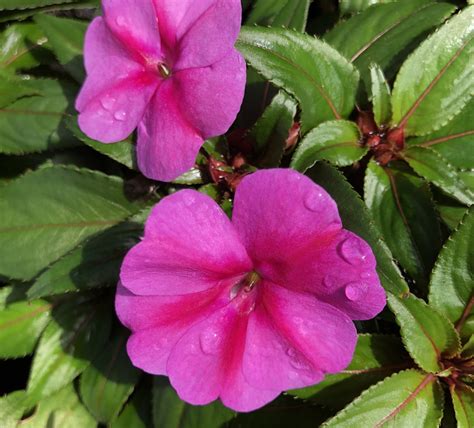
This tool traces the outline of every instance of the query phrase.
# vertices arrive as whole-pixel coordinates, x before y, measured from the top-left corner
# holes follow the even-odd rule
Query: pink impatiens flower
[[[165,198],[154,208],[146,224],[144,239],[128,253],[123,263],[116,301],[116,310],[120,319],[132,332],[127,348],[133,364],[149,373],[167,376],[182,399],[192,404],[203,405],[220,398],[225,405],[237,411],[250,411],[265,405],[285,390],[312,385],[322,380],[327,373],[336,373],[344,369],[351,361],[357,338],[353,320],[367,320],[378,314],[385,306],[385,294],[378,280],[374,255],[366,242],[343,228],[335,203],[325,191],[305,176],[290,169],[261,170],[244,178],[237,189],[232,221],[211,198],[193,190],[183,190]]]
[[[241,1],[235,0],[102,0],[104,17],[98,17],[91,24],[87,32],[84,47],[87,78],[76,102],[80,127],[89,137],[105,143],[117,142],[127,137],[138,127],[137,155],[139,168],[149,178],[165,181],[173,180],[192,167],[204,139],[225,133],[234,121],[242,102],[246,77],[246,63],[234,47],[241,26]]]

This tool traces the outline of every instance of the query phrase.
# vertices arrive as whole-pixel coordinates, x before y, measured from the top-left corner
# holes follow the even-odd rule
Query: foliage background
[[[171,184],[152,182],[136,171],[132,139],[108,146],[88,139],[77,126],[73,102],[83,80],[82,41],[88,22],[99,10],[97,1],[33,0],[0,0],[0,358],[0,426],[5,427],[224,427],[346,427],[474,427],[473,371],[474,341],[473,291],[474,215],[469,207],[474,199],[474,114],[473,7],[462,1],[406,0],[243,0],[245,24],[237,46],[249,63],[248,89],[242,110],[232,130],[225,136],[206,142],[195,168]],[[113,311],[113,295],[123,254],[139,239],[148,209],[162,197],[186,186],[209,194],[230,214],[233,191],[242,176],[258,168],[293,166],[327,189],[338,203],[344,225],[369,241],[378,259],[378,271],[389,298],[389,307],[375,320],[357,323],[360,339],[350,368],[313,387],[289,392],[259,411],[238,415],[217,404],[194,408],[180,401],[165,379],[149,377],[130,366],[124,347],[128,333],[118,324]]]

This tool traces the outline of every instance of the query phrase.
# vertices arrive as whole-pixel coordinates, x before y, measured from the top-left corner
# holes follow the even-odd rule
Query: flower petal
[[[155,206],[146,224],[144,240],[132,249],[126,256],[121,269],[121,280],[124,286],[134,293],[141,295],[173,295],[195,293],[217,286],[227,279],[236,278],[251,270],[252,265],[231,223],[223,211],[210,197],[193,190],[183,190],[165,198]]]
[[[163,56],[156,12],[152,3],[148,0],[102,0],[105,20],[108,26],[121,42],[131,51],[143,55],[143,60],[149,59],[154,61],[161,60]]]
[[[305,176],[295,171],[288,169],[262,170],[245,177],[237,188],[232,221],[258,270],[263,274],[270,267],[286,261],[294,260],[293,254],[297,253],[309,245],[317,243],[321,245],[342,227],[336,204],[326,191]]]
[[[200,148],[204,142],[202,137],[197,130],[192,127],[184,117],[178,106],[175,90],[171,78],[163,82],[152,100],[151,104],[138,128],[138,143],[137,147],[138,165],[143,174],[152,179],[163,181],[171,181],[192,168]]]
[[[233,47],[240,30],[242,10],[240,0],[182,0],[178,2],[174,0],[154,0],[158,16],[161,36],[170,51],[179,50],[179,55],[175,60],[174,69],[179,70],[187,68],[202,67],[210,65],[223,58]]]
[[[246,80],[246,65],[242,56],[235,49],[225,58],[206,68],[189,69],[178,72],[174,77],[181,110],[193,127],[199,130],[204,139],[224,134],[230,128],[236,117],[242,103]]]
[[[90,25],[86,35],[85,46],[85,63],[88,76],[76,101],[76,108],[80,112],[79,123],[82,130],[91,138],[107,143],[119,141],[126,137],[135,129],[142,117],[147,105],[158,85],[159,81],[145,71],[116,40],[101,18],[96,18]],[[130,103],[131,98],[134,102]]]
[[[166,366],[169,355],[173,347],[186,331],[193,325],[199,322],[218,309],[228,303],[228,298],[223,300],[221,291],[214,289],[199,293],[183,296],[136,296],[120,284],[118,284],[115,306],[117,314],[121,322],[133,332],[127,344],[128,353],[134,365],[149,373],[162,375],[166,375]]]
[[[242,316],[234,304],[230,304],[187,331],[174,348],[168,360],[168,372],[171,383],[176,390],[181,399],[195,405],[202,405],[210,403],[220,397],[225,405],[237,411],[250,411],[260,407],[278,396],[280,391],[272,391],[257,389],[249,385],[243,377],[241,367],[247,323],[247,316]]]
[[[263,302],[259,302],[254,312],[250,315],[247,333],[246,344],[243,360],[243,373],[250,384],[266,389],[284,391],[289,389],[300,388],[315,384],[321,381],[324,376],[321,369],[313,367],[311,362],[286,339],[278,330]],[[261,285],[265,287],[272,287],[272,284]]]
[[[271,283],[265,283],[263,289],[263,301],[269,315],[276,329],[293,347],[287,351],[295,365],[309,370],[307,360],[311,363],[313,370],[319,370],[324,373],[336,373],[346,368],[351,361],[357,340],[357,334],[354,324],[347,315],[332,306],[320,301],[310,294],[295,292]]]

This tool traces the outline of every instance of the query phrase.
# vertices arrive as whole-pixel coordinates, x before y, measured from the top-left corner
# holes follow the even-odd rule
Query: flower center
[[[162,78],[166,79],[170,77],[171,75],[171,71],[169,67],[165,64],[163,63],[159,63],[157,66],[158,73],[159,73]]]
[[[231,289],[230,294],[230,298],[231,298],[241,314],[244,315],[248,314],[254,310],[258,292],[258,288],[257,286],[261,279],[261,276],[257,272],[253,271],[246,275],[243,279],[236,283]]]

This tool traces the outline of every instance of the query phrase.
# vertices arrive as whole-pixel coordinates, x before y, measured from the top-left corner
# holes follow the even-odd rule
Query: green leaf
[[[183,174],[174,180],[173,179],[173,183],[177,184],[188,185],[196,185],[201,184],[204,182],[201,171],[198,167],[193,167],[188,171]]]
[[[435,190],[434,194],[436,206],[439,213],[443,222],[447,225],[449,229],[454,230],[456,229],[466,214],[468,210],[466,206],[455,200],[449,197],[442,192],[438,189],[433,189]]]
[[[347,14],[351,13],[360,12],[368,8],[373,5],[379,4],[390,3],[398,0],[339,0],[339,4],[340,10],[342,14]]]
[[[367,241],[371,247],[377,259],[377,270],[381,281],[386,290],[390,291],[396,294],[402,295],[408,291],[408,286],[402,277],[392,258],[390,251],[380,237],[380,233],[375,225],[365,204],[339,171],[324,162],[320,162],[315,167],[308,171],[307,175],[317,183],[326,189],[331,196],[335,199],[345,228],[349,229]]]
[[[0,10],[10,10],[19,9],[36,8],[49,5],[58,4],[73,3],[78,0],[13,0],[15,1],[9,0],[0,0]]]
[[[231,419],[235,415],[232,411],[226,408],[218,401],[205,406],[193,406],[181,401],[175,391],[171,388],[166,380],[162,378],[155,378],[153,392],[153,419],[155,428],[159,428],[163,427],[170,428],[220,428],[223,424]]]
[[[468,186],[463,179],[459,170],[453,167],[441,154],[429,147],[423,147],[415,146],[405,150],[403,157],[417,173],[440,188],[449,195],[455,198],[465,204],[470,205],[474,203],[474,192]]]
[[[39,91],[24,83],[21,79],[14,76],[11,76],[6,73],[2,72],[0,74],[0,108],[4,107],[12,103],[18,99],[27,96],[34,95],[38,95],[41,93]]]
[[[345,21],[343,21],[325,36],[325,40],[333,46],[354,64],[360,71],[367,88],[371,86],[369,66],[373,63],[378,64],[389,80],[395,75],[400,63],[410,51],[414,42],[421,36],[441,23],[453,13],[455,6],[444,3],[430,3],[425,0],[402,0],[394,3],[375,5]],[[417,69],[416,76],[421,75]]]
[[[425,371],[435,373],[441,371],[443,368],[440,361],[443,356],[454,356],[460,351],[460,344],[459,337],[450,321],[434,309],[429,306],[422,300],[411,294],[407,294],[404,298],[400,298],[389,293],[388,298],[388,303],[400,326],[402,339],[408,351],[417,364]]]
[[[450,390],[453,404],[455,411],[457,422],[457,428],[472,428],[474,425],[474,391],[468,387],[454,386],[450,388]]]
[[[32,364],[27,390],[29,401],[33,404],[68,385],[71,381],[86,369],[94,358],[101,353],[108,338],[111,326],[111,319],[112,313],[107,306],[104,308],[105,301],[82,302],[75,299],[62,305],[53,311],[53,318],[40,339]]]
[[[422,291],[428,284],[428,278],[442,243],[441,231],[428,183],[413,174],[401,164],[392,164],[390,168],[379,166],[373,159],[369,164],[365,179],[364,193],[366,203],[377,225],[394,256],[413,279],[420,283]]]
[[[72,19],[62,18],[44,14],[40,14],[35,16],[34,20],[41,28],[47,37],[54,53],[61,64],[65,66],[66,70],[81,84],[85,76],[85,71],[83,67],[83,45],[85,32],[89,23]]]
[[[128,221],[122,223],[95,236],[85,243],[76,248],[53,265],[42,274],[38,278],[27,293],[29,299],[50,296],[108,286],[116,286],[119,276],[120,267],[127,251],[138,242],[143,230],[143,224],[134,221],[133,217]]]
[[[359,129],[355,123],[343,120],[338,121],[329,121],[322,124],[307,133],[299,145],[291,161],[291,167],[303,173],[314,165],[317,161],[326,160],[338,166],[346,166],[351,165],[367,154],[368,149],[360,145],[361,135]]]
[[[253,8],[247,19],[246,24],[256,24],[277,27],[281,26],[297,30],[303,32],[305,28],[310,4],[313,0],[258,0],[254,2]]]
[[[282,88],[297,99],[302,110],[302,134],[326,120],[346,118],[353,110],[358,82],[358,74],[354,67],[350,64],[334,49],[325,43],[313,37],[289,30],[257,27],[243,27],[237,44],[238,48],[249,62],[251,66],[278,87]]]
[[[439,426],[442,415],[444,397],[442,389],[434,374],[426,374],[412,369],[393,375],[362,393],[359,397],[321,427],[328,428],[339,428],[370,427],[379,428],[383,426],[400,427],[412,427],[415,422],[417,428],[431,428]]]
[[[256,163],[263,168],[278,167],[284,153],[286,140],[287,140],[296,114],[297,108],[296,102],[289,96],[281,90],[274,98],[263,114],[254,125],[250,132],[250,137],[255,141],[254,150],[258,159]]]
[[[314,386],[288,392],[302,399],[309,399],[313,403],[320,404],[335,409],[339,409],[347,405],[364,390],[395,372],[410,367],[410,360],[403,347],[401,340],[396,336],[363,334],[359,336],[351,365],[338,374],[329,375],[320,383]]]
[[[469,339],[464,345],[462,350],[461,357],[466,359],[473,358],[474,358],[474,335],[471,335]]]
[[[392,99],[393,109],[393,123],[399,127],[405,129],[405,135],[426,135],[441,128],[460,112],[473,95],[473,80],[474,64],[471,60],[474,53],[473,33],[474,7],[467,7],[421,44],[417,49],[402,66],[395,82]],[[422,71],[419,64],[423,64]]]
[[[88,409],[100,423],[108,423],[113,420],[117,416],[130,395],[133,391],[139,377],[140,373],[137,369],[132,366],[126,351],[126,340],[128,335],[122,334],[115,336],[81,376],[80,381],[80,393],[82,400]]]
[[[26,419],[20,422],[20,426],[26,428],[62,428],[67,426],[69,428],[84,428],[95,427],[96,423],[92,417],[80,402],[73,386],[69,385],[53,395],[40,401],[37,406],[33,414]]]
[[[386,125],[390,122],[392,116],[391,95],[391,91],[381,68],[377,64],[373,64],[370,66],[371,84],[371,98],[375,120],[379,127]]]
[[[102,154],[109,157],[131,169],[136,169],[135,147],[132,141],[128,139],[112,144],[105,144],[95,140],[93,140],[86,136],[80,129],[77,123],[77,117],[66,119],[67,128],[73,133],[73,135],[77,138],[90,147]]]
[[[24,97],[11,104],[0,109],[0,153],[11,154],[21,154],[38,152],[73,146],[76,141],[63,125],[68,113],[73,90],[68,83],[48,79],[24,81],[21,86],[27,86],[39,95]]]
[[[122,180],[93,171],[57,166],[43,168],[34,172],[30,172],[0,188],[0,273],[13,278],[30,279],[51,263],[57,260],[87,238],[121,222],[139,209],[139,204],[129,201],[124,193]]]
[[[432,274],[429,298],[430,304],[441,312],[456,325],[462,336],[468,338],[474,334],[474,315],[472,311],[474,304],[474,208],[471,209],[456,232],[452,235],[440,253]]]
[[[27,407],[26,392],[22,390],[16,391],[4,396],[0,397],[0,420],[2,424],[2,428],[17,428],[18,423]]]
[[[9,358],[22,357],[32,352],[39,337],[49,321],[51,305],[47,302],[40,300],[29,302],[18,302],[8,305],[5,310],[0,311],[0,342],[2,345],[0,348],[0,358]]]
[[[148,428],[152,427],[151,406],[150,400],[151,392],[148,387],[142,385],[136,389],[131,399],[117,419],[111,422],[110,427],[113,428]]]
[[[466,169],[471,168],[474,164],[474,121],[471,119],[474,118],[474,99],[473,97],[463,110],[451,120],[448,124],[437,131],[426,136],[408,139],[407,144],[410,146],[415,146],[428,147],[434,150],[447,159],[450,164],[459,169]]]
[[[33,68],[39,64],[39,54],[41,54],[42,46],[46,44],[48,40],[42,30],[36,24],[30,23],[25,24],[15,24],[8,27],[0,36],[0,70],[4,70],[13,73],[18,70]]]

